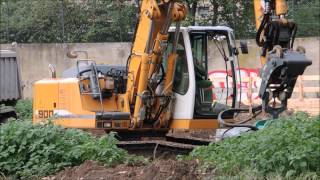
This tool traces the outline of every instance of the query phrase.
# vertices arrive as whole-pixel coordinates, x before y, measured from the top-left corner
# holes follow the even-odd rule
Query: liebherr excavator
[[[239,77],[237,56],[239,52],[236,46],[233,30],[225,26],[204,27],[194,26],[180,27],[180,23],[185,17],[187,13],[186,7],[181,1],[173,0],[142,0],[140,7],[140,15],[135,34],[132,49],[129,57],[126,66],[97,65],[92,59],[78,59],[77,66],[64,72],[62,78],[43,79],[34,83],[33,123],[39,123],[51,117],[55,124],[68,128],[95,129],[102,129],[108,132],[115,131],[129,136],[137,133],[146,134],[150,132],[161,134],[167,132],[171,129],[216,129],[222,126],[249,126],[246,124],[229,122],[235,114],[248,110],[239,108],[239,91],[237,84]],[[287,99],[291,97],[297,77],[302,74],[311,61],[307,60],[303,53],[292,50],[297,28],[296,24],[286,19],[288,9],[285,0],[254,0],[257,29],[257,44],[262,48],[261,59],[262,66],[261,73],[262,82],[259,94],[264,104],[253,109],[253,113],[262,110],[276,117],[280,113],[286,109]],[[208,78],[208,71],[220,63],[209,59],[208,44],[211,40],[221,54],[221,62],[230,73],[225,77],[227,86],[231,84],[221,96],[213,99],[212,88],[212,82]],[[282,104],[278,107],[272,106],[271,99],[278,99]],[[247,51],[245,44],[241,42],[243,53]],[[77,57],[76,52],[71,52],[68,57]],[[171,27],[174,23],[176,27]],[[227,123],[225,119],[230,119]]]

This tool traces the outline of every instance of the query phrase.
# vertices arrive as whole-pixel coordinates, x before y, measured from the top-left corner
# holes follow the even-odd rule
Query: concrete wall
[[[320,37],[313,37],[311,38],[297,38],[295,41],[294,48],[295,50],[297,46],[301,46],[305,47],[306,51],[306,57],[311,60],[312,60],[313,64],[306,69],[305,74],[308,75],[319,75],[320,63],[319,59],[320,57],[319,53],[320,49]],[[255,42],[255,40],[248,40],[248,42],[249,54],[243,56],[240,52],[239,59],[240,65],[241,67],[250,68],[255,68],[260,67],[259,53],[260,51]]]
[[[125,64],[127,58],[131,47],[129,43],[81,43],[77,44],[18,44],[18,47],[16,49],[20,63],[21,75],[23,91],[23,95],[26,99],[32,97],[32,84],[36,81],[45,78],[49,78],[50,76],[48,65],[52,64],[56,66],[57,76],[61,76],[61,75],[64,70],[74,66],[76,61],[67,57],[66,54],[69,50],[85,50],[89,53],[89,58],[96,60],[97,64],[102,63],[110,64],[114,65],[121,64]],[[0,45],[0,49],[6,49],[11,48],[11,45],[5,44]],[[78,58],[86,58],[82,53]]]
[[[50,74],[47,65],[52,64],[56,66],[57,74],[59,77],[65,69],[75,65],[75,61],[66,57],[66,53],[70,50],[85,50],[89,53],[89,58],[96,60],[97,64],[102,63],[117,65],[125,65],[128,56],[130,51],[131,45],[130,43],[78,43],[74,44],[18,44],[17,48],[18,56],[20,59],[20,64],[24,98],[32,97],[32,84],[37,80],[50,77]],[[305,38],[296,40],[296,46],[301,45],[305,47],[307,51],[307,57],[313,61],[313,65],[307,69],[306,74],[313,75],[319,75],[319,48],[320,40],[319,36],[314,38]],[[254,40],[248,40],[249,50],[249,55],[239,55],[239,58],[241,67],[250,68],[260,68],[259,55],[259,50],[256,46]],[[213,61],[208,63],[211,66],[215,66],[214,69],[224,69],[224,63],[219,53],[212,42],[209,46],[210,50],[209,57]],[[7,49],[12,47],[8,44],[0,44],[0,49]],[[83,55],[79,57],[85,58]],[[209,67],[210,69],[214,67]]]

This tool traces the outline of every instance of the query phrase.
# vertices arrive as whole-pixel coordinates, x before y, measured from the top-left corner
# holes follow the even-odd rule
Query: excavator
[[[232,120],[238,113],[249,112],[247,108],[240,108],[238,83],[240,78],[238,58],[240,48],[243,53],[247,53],[247,47],[245,43],[241,43],[241,47],[237,48],[233,29],[223,26],[198,26],[180,27],[187,14],[187,7],[179,0],[142,0],[140,4],[140,14],[135,33],[131,51],[125,66],[114,66],[96,63],[87,57],[83,59],[78,59],[76,66],[65,71],[61,78],[54,77],[40,80],[34,84],[33,115],[33,123],[41,123],[51,118],[55,124],[68,128],[91,129],[101,129],[107,132],[114,131],[129,138],[139,134],[143,136],[151,135],[162,136],[170,130],[183,129],[217,129],[223,126],[228,127],[248,127],[256,129],[253,125],[246,124],[247,121],[237,122]],[[271,115],[275,118],[287,108],[287,101],[291,96],[297,79],[311,63],[305,56],[303,50],[292,50],[297,29],[297,25],[286,18],[288,7],[285,0],[254,0],[254,4],[257,29],[256,42],[261,48],[261,74],[262,82],[259,95],[262,100],[262,105],[253,108],[251,112],[256,113],[262,111]],[[222,90],[219,97],[213,96],[212,83],[208,76],[208,71],[215,67],[219,63],[224,65],[226,71],[230,72],[224,78],[227,82],[227,87]],[[214,62],[209,57],[209,43],[214,44],[219,51],[221,62]],[[68,52],[68,57],[79,58],[81,51]]]

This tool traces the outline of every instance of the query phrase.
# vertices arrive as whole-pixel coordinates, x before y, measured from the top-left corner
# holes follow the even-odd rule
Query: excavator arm
[[[254,0],[254,6],[256,26],[256,44],[261,48],[260,60],[262,67],[260,71],[261,83],[259,91],[259,96],[262,100],[262,104],[251,109],[239,108],[229,109],[221,112],[218,118],[219,122],[224,125],[230,127],[248,127],[252,129],[257,129],[257,127],[250,124],[236,123],[228,123],[222,118],[224,114],[231,113],[244,113],[253,112],[255,117],[257,112],[261,112],[261,110],[266,113],[272,115],[273,119],[278,118],[279,114],[287,109],[287,101],[292,95],[298,76],[303,74],[307,66],[311,65],[313,63],[305,57],[305,49],[299,46],[295,51],[293,48],[295,37],[297,30],[297,24],[287,19],[288,9],[287,0]]]
[[[288,8],[286,0],[255,0],[254,3],[257,33],[256,34],[256,42],[259,47],[261,47],[261,62],[263,66],[266,63],[268,51],[272,50],[277,45],[283,48],[290,49],[292,50],[297,30],[297,25],[293,21],[289,21],[286,17],[288,13]]]
[[[259,93],[262,100],[262,109],[266,112],[271,114],[275,119],[283,111],[287,108],[287,101],[291,96],[298,76],[303,74],[306,67],[312,64],[311,61],[307,60],[304,54],[305,50],[301,51],[301,46],[296,50],[293,49],[294,42],[297,29],[297,24],[287,19],[288,11],[287,0],[255,0],[254,3],[256,22],[257,33],[256,36],[256,42],[259,47],[261,47],[261,51],[260,60],[263,67],[261,73],[262,82]],[[280,102],[280,106],[276,107],[275,103],[276,99]],[[273,105],[269,105],[273,98]]]
[[[159,112],[161,106],[161,102],[166,101],[171,101],[170,94],[172,87],[173,73],[175,64],[175,60],[177,56],[174,49],[169,56],[167,70],[165,77],[164,89],[166,93],[158,94],[155,93],[158,86],[156,74],[161,66],[162,61],[161,57],[167,45],[168,35],[168,31],[173,22],[176,22],[177,26],[176,35],[176,41],[178,36],[180,22],[186,17],[186,6],[178,1],[176,0],[163,0],[159,1],[153,0],[144,0],[141,2],[140,15],[132,50],[128,62],[128,76],[126,96],[131,108],[132,120],[131,124],[134,129],[142,126],[144,120],[153,115],[160,116],[164,111]],[[167,104],[171,102],[166,102],[163,104]]]

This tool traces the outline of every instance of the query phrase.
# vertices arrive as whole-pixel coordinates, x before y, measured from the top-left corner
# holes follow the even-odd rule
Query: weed
[[[217,174],[227,174],[231,176],[238,174],[246,169],[252,169],[257,170],[258,173],[265,177],[273,173],[287,178],[300,176],[301,174],[308,173],[314,176],[314,174],[320,175],[320,117],[310,117],[304,113],[298,113],[291,117],[279,119],[272,122],[264,129],[258,131],[245,134],[241,137],[229,138],[221,142],[210,145],[206,147],[200,147],[191,152],[189,156],[183,157],[183,159],[198,159],[202,164],[202,168],[205,170],[213,171]]]
[[[32,119],[32,101],[27,99],[28,100],[19,100],[16,105],[16,107],[15,105],[17,115],[19,119],[25,120],[29,120]]]
[[[12,121],[0,126],[0,172],[7,176],[20,177],[36,177],[45,176],[56,172],[66,166],[72,166],[81,164],[84,160],[92,160],[101,162],[107,165],[113,165],[132,160],[127,160],[127,152],[116,147],[117,140],[114,138],[114,134],[109,134],[98,139],[83,131],[74,129],[65,129],[61,127],[50,124],[42,125],[34,125],[29,121]]]

